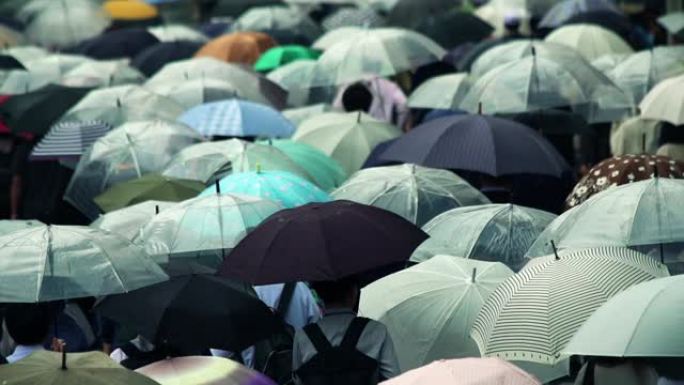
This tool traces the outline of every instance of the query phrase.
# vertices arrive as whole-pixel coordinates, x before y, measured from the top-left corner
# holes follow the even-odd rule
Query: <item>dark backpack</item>
[[[130,370],[135,370],[158,361],[164,360],[167,356],[164,352],[157,350],[146,352],[140,351],[132,342],[128,342],[119,348],[126,354],[127,358],[119,364]]]
[[[295,330],[292,326],[286,323],[284,319],[288,311],[296,287],[296,283],[285,284],[275,311],[276,316],[281,320],[279,331],[275,332],[267,339],[255,344],[254,363],[254,368],[266,375],[280,385],[284,385],[292,382],[292,353]]]
[[[303,385],[376,385],[381,381],[378,361],[360,352],[356,346],[369,320],[365,318],[356,317],[348,328],[339,346],[332,346],[317,324],[308,325],[304,331],[318,353],[310,360],[301,366],[295,373]]]

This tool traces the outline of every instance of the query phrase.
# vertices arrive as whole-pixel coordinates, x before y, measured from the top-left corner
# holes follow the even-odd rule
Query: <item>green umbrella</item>
[[[401,136],[401,130],[393,125],[376,120],[368,115],[360,112],[355,113],[326,113],[311,118],[303,122],[298,128],[293,137],[295,141],[307,143],[317,148],[337,161],[349,175],[358,171],[377,144]]]
[[[546,37],[545,41],[564,45],[573,48],[590,62],[602,56],[608,54],[629,54],[633,53],[632,48],[617,34],[607,29],[600,26],[588,24],[573,24],[558,28]]]
[[[543,211],[510,204],[490,204],[478,206],[460,208],[448,211],[432,220],[422,228],[431,236],[417,248],[411,258],[412,262],[421,262],[429,259],[438,254],[446,254],[481,260],[501,262],[516,271],[520,270],[527,261],[524,257],[527,251],[547,225],[553,221],[556,216]]]
[[[157,265],[147,256],[142,248],[134,245],[120,236],[88,227],[72,226],[49,226],[43,225],[5,235],[0,238],[0,302],[39,302],[106,295],[126,292],[164,281],[168,278]]]
[[[43,223],[39,221],[35,220],[0,220],[0,236],[10,233],[15,231],[27,229],[43,225]]]
[[[517,274],[503,282],[486,301],[473,326],[471,337],[476,341],[483,356],[492,356],[515,361],[526,361],[549,365],[557,364],[565,358],[561,354],[572,337],[591,314],[613,296],[633,285],[656,278],[668,276],[667,268],[646,255],[623,248],[601,248],[540,258],[531,262]]]
[[[144,82],[145,76],[138,70],[130,66],[128,60],[103,60],[101,61],[91,61],[80,64],[64,74],[62,83],[66,85],[73,86],[108,87],[130,84],[140,84]]]
[[[266,77],[276,83],[288,91],[288,105],[295,107],[306,106],[313,104],[332,100],[336,92],[336,87],[314,87],[313,83],[316,66],[316,61],[310,60],[298,60],[282,66],[270,72]]]
[[[176,205],[175,202],[152,200],[146,200],[141,203],[139,203],[112,211],[102,215],[90,224],[91,227],[112,232],[122,236],[131,241],[137,236],[141,228],[151,219],[160,212]]]
[[[470,85],[468,78],[468,74],[461,73],[434,77],[426,81],[413,91],[408,99],[408,106],[414,108],[454,110],[458,110],[461,102],[466,95]]]
[[[671,277],[657,279],[636,285],[613,297],[596,311],[592,315],[577,332],[564,350],[564,354],[577,355],[619,357],[684,357],[684,336],[681,332],[684,312],[684,303],[681,298],[684,287],[684,276],[679,275]]]
[[[193,180],[180,179],[164,176],[157,174],[148,174],[139,178],[116,184],[95,198],[94,201],[100,208],[103,212],[108,213],[151,200],[157,200],[175,202],[179,202],[194,197],[204,189],[204,184]]]
[[[259,167],[263,170],[273,170],[286,171],[310,180],[311,178],[307,171],[278,149],[264,144],[256,144],[237,139],[231,139],[222,141],[201,143],[185,148],[176,155],[166,167],[162,174],[172,177],[196,180],[206,183],[211,183],[232,172],[254,171]]]
[[[141,231],[135,242],[143,245],[147,253],[162,262],[197,262],[215,268],[222,262],[224,257],[254,228],[265,219],[282,208],[276,203],[266,199],[234,194],[221,194],[189,199],[156,215]]]
[[[346,174],[338,162],[314,147],[305,143],[282,139],[265,142],[281,151],[307,172],[315,183],[325,191],[329,191],[341,185],[347,178]]]
[[[259,59],[254,66],[254,70],[262,72],[267,72],[281,67],[286,64],[301,60],[315,60],[320,56],[321,52],[310,48],[298,45],[285,45],[283,46],[278,46],[270,49],[261,55]]]
[[[408,164],[403,165],[371,168],[358,171],[346,182],[332,193],[332,198],[340,200],[348,200],[385,209],[401,216],[418,226],[422,226],[435,217],[449,210],[464,206],[479,205],[490,203],[486,197],[462,178],[447,170],[434,169]]]
[[[377,320],[386,325],[392,338],[402,371],[407,371],[440,359],[480,356],[477,346],[469,335],[470,329],[485,301],[498,285],[514,274],[504,264],[470,260],[443,255],[381,279],[362,289],[359,312],[362,316]]]

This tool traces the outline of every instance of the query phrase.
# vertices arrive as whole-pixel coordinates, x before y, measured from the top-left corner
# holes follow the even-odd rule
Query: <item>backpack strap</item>
[[[303,330],[311,342],[318,353],[320,353],[332,349],[333,347],[318,325],[314,323],[306,326]]]
[[[355,349],[366,326],[370,320],[367,318],[359,317],[355,317],[352,321],[347,330],[339,347],[350,349]]]
[[[291,282],[285,284],[282,291],[277,308],[276,309],[276,314],[282,318],[285,317],[289,309],[294,293],[297,283],[295,282]]]

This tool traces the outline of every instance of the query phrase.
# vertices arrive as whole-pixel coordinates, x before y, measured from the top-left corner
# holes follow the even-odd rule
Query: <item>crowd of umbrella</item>
[[[410,266],[367,284],[362,291],[359,314],[384,322],[393,337],[402,371],[412,370],[400,384],[421,383],[421,369],[450,384],[453,368],[490,375],[520,376],[519,383],[539,383],[524,372],[503,362],[469,359],[431,363],[444,358],[497,357],[517,365],[546,383],[568,375],[571,356],[674,358],[684,356],[682,285],[684,266],[684,164],[651,153],[656,123],[684,124],[684,47],[670,46],[635,52],[616,30],[590,22],[567,24],[567,20],[587,12],[620,13],[611,1],[492,1],[473,12],[439,1],[428,2],[449,12],[420,18],[431,8],[419,1],[364,0],[373,7],[347,8],[316,24],[296,6],[249,6],[263,1],[223,1],[225,8],[239,16],[216,37],[180,24],[106,30],[111,23],[160,17],[157,9],[143,2],[79,0],[17,1],[17,18],[27,26],[22,32],[0,25],[0,93],[11,97],[0,107],[8,132],[40,139],[32,150],[30,161],[56,160],[75,170],[63,198],[93,222],[89,227],[45,224],[35,221],[0,221],[0,303],[32,303],[102,296],[96,311],[152,340],[185,347],[210,347],[239,351],[268,336],[278,324],[273,313],[258,300],[251,285],[334,280],[387,267]],[[500,32],[504,14],[512,8],[547,12],[541,25],[554,30],[545,40],[518,39],[484,47],[460,63],[462,72],[438,76],[423,83],[408,98],[408,107],[452,111],[451,115],[429,121],[409,131],[359,112],[344,113],[331,106],[337,87],[363,80],[382,88],[379,80],[450,58],[446,49]],[[525,113],[539,119],[555,114],[579,117],[580,123],[556,129],[578,134],[590,124],[621,121],[613,135],[617,156],[597,165],[574,187],[562,215],[514,204],[492,204],[465,176],[564,178],[571,170],[561,155],[539,132],[506,116]],[[237,383],[259,375],[222,358],[183,357],[149,366],[140,372],[164,384],[186,368],[234,375]],[[69,366],[89,383],[153,384],[151,379],[131,373],[96,380],[92,372],[115,373],[118,366],[99,354],[69,354]],[[41,352],[25,362],[0,368],[0,380],[47,378],[63,364],[60,357]],[[662,22],[675,33],[684,30],[683,16],[669,15]],[[390,11],[388,17],[378,15],[376,6]]]

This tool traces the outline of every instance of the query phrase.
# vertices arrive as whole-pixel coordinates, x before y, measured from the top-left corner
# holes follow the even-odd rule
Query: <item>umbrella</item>
[[[481,384],[494,385],[542,385],[536,378],[509,362],[496,358],[462,358],[464,359],[441,360],[403,374],[393,379],[380,384],[385,385],[416,385],[429,383],[435,385],[477,385]]]
[[[474,14],[457,9],[453,9],[443,8],[439,13],[424,18],[416,27],[416,31],[429,37],[442,46],[452,48],[468,42],[478,42],[486,39],[492,35],[494,28],[488,23],[478,17]]]
[[[42,225],[10,233],[0,237],[0,266],[2,266],[0,284],[0,301],[4,303],[15,302],[40,302],[123,293],[163,281],[168,278],[162,271],[145,253],[143,249],[116,235],[92,228],[76,226],[52,226]]]
[[[199,142],[203,139],[191,129],[181,124],[159,121],[143,121],[123,124],[96,141],[90,149],[81,157],[63,198],[88,217],[94,220],[100,211],[92,200],[114,184],[138,178],[145,174],[161,171],[177,152],[191,144]]]
[[[283,116],[297,126],[301,125],[304,121],[322,114],[330,112],[339,111],[337,108],[329,104],[323,103],[318,103],[320,104],[308,105],[304,107],[286,109],[282,111]]]
[[[198,262],[209,267],[218,267],[228,253],[254,228],[267,218],[282,209],[278,203],[264,198],[235,194],[215,194],[187,200],[155,216],[142,228],[136,242],[144,246],[147,253],[163,262],[176,261]]]
[[[561,354],[568,342],[590,315],[611,297],[631,286],[651,279],[668,276],[667,268],[647,256],[630,250],[618,248],[601,248],[540,258],[532,262],[517,274],[504,281],[486,301],[473,326],[471,337],[476,341],[483,356],[513,360],[527,361],[551,365],[563,360]]]
[[[298,60],[285,65],[270,72],[266,77],[276,83],[288,91],[287,104],[295,107],[308,106],[316,103],[332,101],[336,92],[335,87],[315,87],[313,83],[316,69],[316,61],[310,60]]]
[[[109,31],[98,36],[82,42],[73,49],[74,52],[100,60],[105,59],[109,59],[132,58],[147,48],[159,43],[158,39],[146,30],[141,28],[127,28],[118,30]]]
[[[591,197],[612,187],[627,184],[658,177],[676,179],[684,179],[684,164],[663,156],[647,155],[624,155],[605,160],[595,166],[580,180],[566,200],[566,207],[571,208],[581,204]]]
[[[643,153],[648,154],[656,154],[659,146],[660,130],[660,122],[656,121],[642,119],[641,117],[637,116],[628,119],[618,125],[617,129],[611,133],[610,142],[611,152],[614,156],[618,156]]]
[[[109,20],[105,12],[94,2],[87,0],[54,0],[50,1],[40,0],[34,0],[26,3],[19,15],[27,22],[25,33],[29,40],[42,46],[60,49],[68,47],[87,39],[97,36],[109,26]]]
[[[602,73],[607,74],[615,67],[622,63],[626,59],[632,55],[630,54],[606,54],[592,61],[591,65]]]
[[[675,77],[664,80],[656,85],[643,99],[639,105],[641,112],[641,118],[654,120],[665,121],[677,125],[684,124],[684,95],[684,75]]]
[[[7,385],[27,385],[40,384],[67,385],[83,383],[94,385],[157,385],[157,382],[143,375],[131,371],[119,365],[102,352],[72,353],[68,354],[45,351],[37,351],[30,356],[11,365],[4,365],[0,367],[0,378],[6,379]]]
[[[35,220],[0,220],[0,236],[3,236],[14,231],[23,230],[43,225],[43,223],[39,221]]]
[[[417,27],[423,20],[435,17],[458,7],[458,3],[451,0],[425,0],[421,1],[409,0],[398,0],[391,9],[388,16],[388,25],[397,26],[413,29]]]
[[[293,174],[281,171],[261,171],[257,164],[257,171],[234,173],[224,177],[218,182],[218,187],[211,186],[203,191],[199,196],[210,196],[216,194],[216,188],[222,193],[239,194],[268,199],[276,202],[286,208],[292,208],[315,202],[327,202],[331,200],[329,195],[312,183]]]
[[[421,230],[399,216],[384,210],[347,201],[334,201],[327,203],[310,204],[296,208],[283,210],[271,216],[242,240],[225,259],[220,269],[220,275],[242,278],[253,284],[265,284],[300,281],[317,281],[336,280],[378,268],[405,262],[414,248],[428,236]]]
[[[559,177],[569,168],[555,148],[535,131],[527,127],[511,121],[492,117],[476,115],[466,115],[442,118],[430,121],[405,134],[392,144],[380,156],[380,160],[413,163],[428,167],[467,170],[498,177],[506,175],[525,174],[545,175]]]
[[[25,65],[28,70],[35,72],[39,72],[50,73],[51,77],[58,80],[63,78],[67,73],[76,67],[84,63],[90,62],[94,62],[93,60],[81,55],[63,54],[51,54],[49,55],[25,61]]]
[[[23,64],[13,57],[8,55],[0,55],[0,70],[12,70],[16,69],[21,70],[26,70],[26,69]]]
[[[656,279],[633,286],[613,297],[596,311],[577,332],[564,350],[564,354],[577,354],[591,356],[624,357],[681,357],[684,350],[684,340],[679,332],[682,320],[682,308],[681,293],[684,288],[684,276],[677,276]],[[602,341],[598,345],[595,341]]]
[[[0,46],[5,47],[10,47],[22,45],[25,41],[24,35],[20,32],[6,25],[0,25]]]
[[[294,133],[295,127],[277,111],[267,106],[242,100],[225,100],[200,105],[188,110],[177,119],[191,127],[201,134],[207,137],[217,136],[232,137],[275,137],[288,138]]]
[[[152,45],[142,50],[135,56],[131,62],[131,66],[135,67],[148,77],[153,76],[156,72],[167,64],[176,61],[193,57],[196,52],[202,47],[202,43],[187,41],[174,41],[170,42],[163,42]]]
[[[505,118],[533,128],[544,135],[552,136],[569,135],[595,135],[594,131],[582,116],[576,113],[553,109],[551,110],[544,110],[513,114],[500,114],[499,117]]]
[[[664,27],[668,32],[674,35],[677,35],[684,31],[684,12],[673,12],[663,16],[658,19],[658,23]]]
[[[168,281],[126,294],[107,297],[94,309],[101,315],[123,325],[129,326],[154,343],[163,343],[170,347],[178,349],[205,349],[211,347],[233,351],[240,351],[260,340],[267,337],[277,329],[278,320],[266,305],[258,299],[251,286],[226,279],[209,275],[190,275],[172,278]]]
[[[168,177],[157,174],[148,174],[139,178],[116,184],[106,190],[101,194],[94,198],[94,201],[102,211],[107,213],[151,200],[159,200],[175,202],[183,201],[194,197],[204,189],[203,183],[191,180]]]
[[[486,261],[502,262],[515,271],[519,271],[526,263],[525,254],[529,248],[546,227],[557,217],[553,214],[530,208],[508,204],[489,204],[480,206],[464,207],[448,211],[428,222],[422,229],[431,237],[417,248],[411,258],[411,262],[421,262],[431,259],[434,255],[445,254]]]
[[[341,8],[323,19],[321,24],[326,31],[331,31],[339,28],[350,27],[377,28],[384,27],[386,23],[386,19],[371,8],[356,8],[351,7],[347,8]]]
[[[33,149],[30,156],[31,160],[78,160],[88,148],[100,138],[106,135],[113,127],[106,123],[95,121],[90,122],[67,122],[57,124],[51,127],[47,133],[36,145]]]
[[[261,144],[256,144],[236,139],[201,143],[186,148],[177,154],[164,170],[163,174],[168,176],[198,180],[204,183],[213,183],[218,179],[232,172],[243,172],[256,170],[257,166],[263,170],[286,171],[299,176],[307,180],[311,178],[305,168],[297,164],[279,149]]]
[[[143,1],[130,1],[108,0],[103,4],[103,8],[113,21],[129,22],[140,21],[144,21],[152,19],[156,19],[160,16],[157,8]]]
[[[414,108],[453,110],[459,110],[459,106],[469,89],[470,82],[466,73],[453,74],[438,76],[432,78],[426,81],[413,91],[408,99],[408,106]]]
[[[176,203],[172,202],[152,200],[148,200],[110,212],[101,216],[90,224],[91,227],[102,230],[113,232],[131,241],[139,234],[141,228],[155,216],[159,212],[175,206]]]
[[[283,0],[219,0],[212,12],[213,15],[222,16],[237,17],[243,14],[243,13],[256,6],[284,5]]]
[[[151,364],[136,370],[138,372],[156,381],[162,385],[276,385],[271,379],[232,360],[219,357],[190,356],[171,358]]]
[[[538,25],[544,28],[555,28],[561,26],[577,15],[584,13],[602,11],[620,14],[621,12],[612,0],[563,0],[554,5],[544,16]]]
[[[209,57],[228,62],[253,65],[264,52],[277,45],[276,41],[268,35],[260,32],[238,32],[221,36],[209,41],[196,52],[195,57]]]
[[[385,277],[363,288],[359,308],[359,312],[362,316],[377,320],[387,326],[389,333],[393,339],[399,362],[402,371],[407,371],[440,359],[479,356],[478,347],[469,335],[473,323],[485,301],[498,285],[515,273],[502,264],[463,259],[444,255],[439,255],[428,261]]]
[[[590,24],[597,25],[610,30],[621,36],[627,41],[635,45],[641,46],[645,44],[639,42],[634,42],[635,38],[632,35],[634,28],[628,16],[621,12],[617,13],[609,10],[603,10],[577,14],[569,19],[565,24]]]
[[[327,49],[319,59],[315,73],[313,85],[318,86],[326,86],[339,85],[351,83],[374,76],[391,76],[404,71],[413,70],[423,65],[440,61],[446,53],[438,44],[423,35],[409,30],[394,28],[378,28],[380,29],[367,30],[351,39],[345,40]]]
[[[361,170],[352,175],[346,182],[331,194],[334,199],[349,200],[385,209],[401,216],[418,226],[422,226],[433,218],[444,212],[458,207],[485,204],[490,203],[488,199],[476,189],[455,174],[446,170],[432,169],[409,164],[405,165],[371,168]]]
[[[22,63],[42,58],[48,56],[49,52],[43,48],[35,46],[18,46],[2,49],[2,54],[14,57]]]
[[[560,27],[546,37],[546,41],[568,46],[576,50],[589,61],[593,61],[603,55],[610,54],[629,54],[634,53],[632,49],[620,36],[609,30],[599,26],[588,24],[575,24]]]
[[[298,128],[293,137],[295,141],[307,143],[317,148],[337,161],[349,175],[360,169],[364,161],[376,145],[382,142],[399,136],[401,131],[393,125],[376,120],[361,112],[356,113],[326,113],[311,118],[303,122]]]
[[[162,42],[190,41],[192,42],[205,43],[209,40],[207,36],[196,30],[182,24],[165,24],[160,26],[150,27],[147,30]]]
[[[62,84],[69,86],[108,87],[130,84],[139,84],[144,82],[145,76],[139,71],[129,65],[128,60],[108,60],[90,61],[77,66],[65,74],[62,78]]]
[[[299,44],[308,45],[314,41],[322,32],[319,26],[303,12],[295,8],[272,6],[263,7],[255,6],[248,10],[235,20],[231,27],[233,31],[254,31],[263,32],[273,36],[276,40],[282,44]]]
[[[281,151],[296,164],[302,168],[320,188],[325,191],[329,191],[341,185],[346,180],[347,176],[339,163],[316,148],[305,143],[288,140],[271,140],[267,143]]]
[[[11,95],[22,94],[37,90],[51,83],[60,81],[53,76],[55,75],[41,70],[36,71],[16,69],[17,70],[0,70],[0,95]]]
[[[324,51],[336,44],[343,41],[354,39],[365,34],[367,29],[359,27],[350,26],[348,27],[342,27],[328,31],[317,39],[312,45],[312,48]]]
[[[75,88],[56,85],[49,85],[37,90],[23,94],[14,96],[0,106],[0,112],[6,125],[15,133],[28,132],[38,135],[44,135],[56,121],[68,110],[79,102],[91,90],[87,88]]]
[[[286,45],[274,47],[263,53],[255,64],[254,69],[261,72],[267,72],[281,67],[289,63],[300,60],[315,60],[320,56],[320,52],[303,46],[295,45]]]

